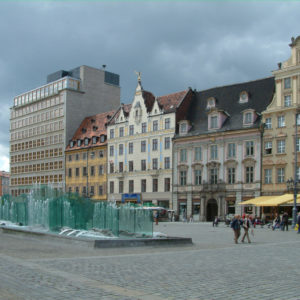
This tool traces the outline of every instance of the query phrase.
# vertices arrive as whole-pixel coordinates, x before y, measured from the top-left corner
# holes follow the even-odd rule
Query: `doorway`
[[[216,216],[218,216],[218,208],[217,201],[214,199],[210,199],[209,201],[208,199],[206,214],[206,220],[209,221],[213,221]]]

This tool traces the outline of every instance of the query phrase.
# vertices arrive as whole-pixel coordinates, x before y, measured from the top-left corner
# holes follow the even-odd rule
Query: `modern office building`
[[[108,200],[114,200],[118,202],[126,202],[130,201],[139,202],[150,202],[167,208],[171,206],[172,186],[172,139],[174,136],[177,124],[181,119],[185,119],[193,94],[191,89],[159,97],[154,97],[152,93],[145,91],[142,86],[140,76],[139,76],[134,98],[131,104],[121,106],[109,123],[108,128],[108,159],[107,163],[108,175]]]
[[[264,124],[262,171],[262,191],[263,195],[280,195],[288,190],[287,181],[300,180],[300,115],[300,35],[296,39],[294,37],[289,45],[291,48],[291,55],[289,59],[282,63],[278,63],[278,69],[273,72],[276,84],[276,92],[270,105],[262,112],[262,116]],[[295,159],[295,154],[297,151],[297,165]],[[292,189],[294,188],[292,181]]]
[[[241,213],[240,203],[245,200],[259,196],[261,191],[261,144],[262,136],[261,113],[271,101],[274,93],[274,77],[195,92],[195,98],[191,105],[187,119],[179,122],[179,131],[174,138],[173,153],[173,208],[181,218],[189,217],[192,213],[194,220],[200,221],[211,221],[217,216],[222,219],[228,214]]]
[[[0,172],[0,196],[3,196],[5,194],[9,194],[9,182],[10,174],[9,172],[1,171]]]
[[[75,133],[65,151],[66,157],[66,191],[70,193],[77,193],[86,197],[89,197],[94,200],[107,200],[107,171],[106,173],[107,165],[107,123],[116,111],[111,111],[85,118]]]
[[[15,97],[10,118],[10,157],[11,177],[10,186],[12,195],[16,195],[27,191],[29,186],[36,183],[41,184],[51,183],[56,188],[65,189],[65,159],[64,150],[85,116],[95,115],[95,111],[99,113],[116,109],[120,104],[120,96],[119,75],[102,70],[86,66],[81,66],[69,71],[58,71],[48,76],[46,84]]]

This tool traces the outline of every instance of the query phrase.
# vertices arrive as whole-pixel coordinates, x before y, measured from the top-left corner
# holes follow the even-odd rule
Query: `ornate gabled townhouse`
[[[282,63],[278,63],[278,69],[273,72],[276,84],[276,91],[272,101],[262,113],[263,122],[265,123],[263,139],[262,181],[262,191],[263,195],[276,195],[285,193],[288,188],[287,181],[293,185],[293,180],[300,180],[300,134],[299,130],[300,120],[299,116],[300,100],[300,35],[296,39],[294,37],[289,45],[291,48],[291,55],[289,59]],[[297,152],[297,158],[295,155]]]
[[[138,76],[138,83],[132,103],[127,105],[122,105],[117,111],[108,124],[108,166],[108,200],[120,202],[132,202],[142,203],[149,202],[167,208],[171,208],[172,190],[172,139],[175,133],[177,123],[185,118],[194,93],[191,89],[159,97],[155,97],[152,93],[144,90],[142,86],[140,76]]]
[[[173,151],[173,207],[180,219],[193,215],[195,221],[211,221],[217,216],[223,220],[227,214],[241,213],[240,202],[261,195],[261,151],[262,131],[261,114],[271,102],[274,92],[274,77],[226,86],[213,88],[195,93],[195,98],[192,102],[187,119],[179,121],[179,131],[174,138]]]

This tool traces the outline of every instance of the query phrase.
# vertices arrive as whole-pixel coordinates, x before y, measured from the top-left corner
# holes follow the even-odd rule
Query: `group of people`
[[[238,244],[238,240],[241,234],[241,227],[243,228],[244,232],[241,241],[243,243],[245,242],[245,238],[247,238],[249,244],[251,241],[249,235],[249,230],[251,229],[253,234],[252,221],[249,216],[250,215],[244,215],[242,219],[240,215],[235,215],[231,222],[231,228],[233,229],[234,235],[234,240],[236,244]]]
[[[280,218],[280,215],[276,214],[275,219],[273,221],[272,229],[274,230],[278,228],[279,229],[288,231],[288,214],[285,212]]]

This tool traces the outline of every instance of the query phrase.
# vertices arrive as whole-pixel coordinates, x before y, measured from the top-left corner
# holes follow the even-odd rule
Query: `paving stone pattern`
[[[298,257],[300,246],[300,236],[293,230],[286,232],[276,231],[266,228],[257,228],[251,244],[245,243],[234,244],[232,230],[223,224],[216,228],[207,223],[197,223],[189,224],[177,223],[161,223],[153,229],[173,236],[193,237],[194,246],[152,247],[144,247],[109,249],[94,249],[78,245],[61,244],[0,233],[0,300],[67,299],[139,299],[143,300],[158,299],[295,299],[300,299],[299,279],[300,275],[300,263]]]

